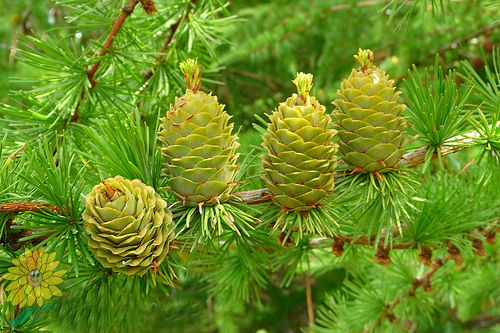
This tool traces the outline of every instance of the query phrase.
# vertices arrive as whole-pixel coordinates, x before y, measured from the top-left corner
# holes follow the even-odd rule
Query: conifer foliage
[[[6,1],[13,28],[6,65],[0,59],[0,69],[11,72],[9,93],[0,91],[0,330],[7,332],[298,332],[473,332],[497,332],[500,324],[500,208],[500,66],[498,6],[494,1],[347,1],[98,0]]]

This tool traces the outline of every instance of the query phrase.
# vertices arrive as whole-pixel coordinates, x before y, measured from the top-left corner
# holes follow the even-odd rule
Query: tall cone
[[[325,107],[309,94],[313,81],[312,74],[298,73],[293,83],[297,86],[298,94],[294,94],[284,102],[279,104],[278,108],[271,116],[267,131],[263,136],[263,146],[266,151],[262,163],[265,174],[264,179],[273,196],[273,202],[281,207],[283,211],[294,211],[301,212],[308,211],[318,206],[322,200],[334,188],[334,172],[337,160],[335,154],[338,146],[331,141],[337,131],[331,128],[332,121],[329,115],[325,113]]]
[[[339,98],[332,103],[336,106],[334,115],[340,139],[339,146],[343,159],[355,172],[364,173],[374,172],[383,173],[395,169],[404,152],[404,147],[406,143],[404,136],[406,121],[401,115],[406,106],[397,103],[400,93],[394,86],[394,81],[390,79],[384,71],[373,65],[373,51],[360,49],[355,57],[361,66],[357,69],[353,69],[348,79],[344,80],[338,93]]]
[[[214,205],[228,200],[232,191],[236,188],[235,178],[238,170],[236,149],[238,146],[236,134],[232,134],[233,124],[229,123],[230,117],[224,110],[224,106],[218,103],[217,97],[199,90],[201,77],[201,69],[195,60],[189,59],[179,65],[185,76],[187,88],[186,93],[180,97],[176,97],[165,117],[162,118],[161,130],[159,134],[159,140],[163,143],[162,152],[166,172],[169,178],[168,183],[174,194],[187,206],[206,205]]]

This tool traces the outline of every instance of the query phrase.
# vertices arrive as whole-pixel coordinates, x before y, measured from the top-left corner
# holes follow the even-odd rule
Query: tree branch
[[[98,55],[99,60],[90,67],[87,71],[87,76],[91,84],[91,88],[95,87],[97,82],[95,81],[94,77],[101,63],[100,58],[104,56],[112,46],[115,37],[118,33],[127,17],[132,13],[136,6],[139,2],[139,0],[131,0],[123,7],[121,12],[117,19],[113,23],[112,28],[107,37]],[[85,88],[82,88],[80,96],[80,99],[77,104],[74,112],[71,118],[70,117],[70,122],[77,122],[80,116],[79,111],[80,105],[86,94]]]
[[[370,237],[364,236],[364,235],[355,239],[352,237],[341,235],[336,235],[331,238],[335,241],[341,241],[345,243],[361,245],[373,245],[376,237],[375,235]],[[392,244],[392,246],[384,246],[383,241],[379,241],[377,245],[379,249],[387,250],[394,249],[408,249],[412,248],[416,245],[410,241],[410,243]],[[397,231],[394,236],[400,235]]]
[[[491,315],[487,314],[469,320],[465,322],[462,324],[464,328],[473,329],[484,329],[492,326],[498,323],[500,323],[500,316],[496,315]]]
[[[48,204],[31,202],[9,202],[5,203],[0,203],[0,213],[10,212],[15,214],[23,212],[42,212],[51,211],[55,212],[60,215],[64,215],[63,214],[60,208],[56,206]]]
[[[438,147],[441,156],[445,156],[449,154],[454,153],[469,147],[473,142],[471,137],[476,137],[479,135],[476,130],[463,135],[457,136],[450,139],[449,142],[453,142],[454,146],[444,146]],[[238,192],[234,194],[247,204],[258,204],[272,201],[272,195],[269,190],[264,188],[265,189],[260,189]],[[430,146],[425,146],[411,152],[404,154],[399,163],[409,168],[414,168],[425,163],[425,156]],[[439,156],[436,151],[431,158],[433,160]],[[343,177],[345,173],[338,173],[338,177]]]
[[[410,297],[414,296],[419,287],[423,287],[424,291],[429,292],[433,289],[432,288],[430,282],[431,277],[446,263],[448,259],[443,259],[437,258],[432,261],[431,268],[427,270],[421,278],[415,278],[412,284],[405,293],[400,295],[390,302],[386,304],[386,309],[379,317],[373,328],[377,327],[381,324],[383,319],[387,318],[394,324],[398,323],[397,319],[393,313],[394,308],[401,303],[402,299],[406,297]]]
[[[427,145],[416,150],[406,154],[403,156],[400,163],[405,165],[409,168],[414,168],[420,165],[425,163],[425,157],[427,152],[429,148]],[[442,146],[438,148],[440,149],[441,156],[445,156],[449,154],[457,152],[467,147],[463,146],[455,146],[451,147],[447,146]],[[431,159],[433,160],[437,158],[439,155],[435,152]]]
[[[189,6],[186,11],[185,14],[180,16],[177,20],[169,29],[169,34],[159,52],[160,55],[156,62],[153,64],[153,68],[146,71],[144,74],[146,81],[147,81],[152,77],[154,68],[166,60],[165,54],[164,54],[170,45],[177,30],[180,24],[183,19],[187,19],[189,14],[197,0],[191,0]]]
[[[270,202],[272,198],[272,195],[267,188],[263,188],[261,189],[251,190],[239,192],[238,192],[233,195],[239,198],[247,204],[250,205],[258,204],[268,202]]]
[[[486,228],[480,227],[474,230],[467,232],[472,243],[476,255],[483,255],[484,248],[482,239],[474,235],[475,232],[483,235],[486,242],[493,244],[496,240],[496,233],[499,229],[499,220],[493,220]],[[359,245],[366,245],[373,246],[376,236],[369,237],[362,235],[355,239],[353,237],[341,235],[335,235],[330,239],[334,239],[331,246],[332,253],[338,257],[342,255],[344,251],[344,243]],[[381,264],[390,264],[390,259],[388,256],[388,251],[395,249],[417,249],[417,244],[413,241],[406,243],[396,243],[389,246],[384,246],[384,241],[380,241],[377,245],[377,252],[375,256],[377,260]],[[432,251],[439,246],[429,247],[425,245],[421,245],[421,251],[419,255],[420,260],[427,266],[431,266]],[[448,242],[448,251],[450,255],[450,259],[454,260],[458,264],[462,259],[461,254],[454,244]],[[313,245],[319,244],[320,240],[329,239],[328,238],[315,238],[311,239],[310,244]],[[398,236],[400,232],[396,231],[393,234],[393,238]]]
[[[6,224],[6,229],[10,229],[14,225],[13,220],[18,213],[29,212],[44,212],[51,211],[60,215],[64,215],[60,208],[56,206],[48,204],[31,202],[8,202],[6,203],[0,203],[0,213],[12,213]],[[32,243],[37,244],[41,242],[52,235],[52,233],[45,233],[35,238],[24,241],[20,239],[33,235],[37,232],[44,231],[42,230],[21,229],[21,232],[17,233],[7,233],[6,242],[11,245],[14,250],[19,249],[24,243]]]
[[[307,305],[308,321],[310,326],[314,326],[314,313],[312,297],[311,284],[311,275],[307,273],[306,280],[306,293]]]

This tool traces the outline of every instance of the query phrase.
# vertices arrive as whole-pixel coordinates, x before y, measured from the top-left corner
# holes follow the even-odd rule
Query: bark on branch
[[[63,215],[61,210],[59,207],[52,205],[42,203],[26,202],[9,202],[5,203],[0,203],[0,213],[10,212],[15,214],[23,212],[40,212],[51,211],[55,212],[60,215]]]
[[[432,261],[431,267],[419,278],[415,278],[411,286],[407,289],[405,293],[400,295],[390,302],[386,304],[386,308],[384,312],[380,315],[377,321],[372,329],[378,327],[382,322],[385,317],[392,323],[396,325],[398,324],[398,320],[393,313],[394,308],[405,298],[414,296],[418,289],[421,285],[426,292],[430,292],[432,289],[430,282],[431,277],[446,263],[448,259],[443,259],[437,258]]]
[[[29,212],[45,212],[49,211],[54,212],[60,215],[64,215],[60,208],[56,206],[48,204],[31,202],[9,202],[5,203],[0,203],[0,213],[13,213],[6,224],[6,228],[8,231],[11,227],[16,225],[13,221],[15,217],[18,213]],[[14,250],[18,249],[24,244],[30,243],[37,244],[41,242],[52,235],[51,231],[48,233],[41,230],[21,229],[21,231],[17,233],[7,232],[6,243],[10,244]],[[22,241],[22,239],[36,234],[37,233],[43,233],[40,235],[31,239]]]
[[[453,142],[453,145],[449,145],[438,147],[440,154],[442,157],[459,151],[471,146],[473,142],[471,138],[479,135],[475,130],[464,135],[451,138],[448,142]],[[257,204],[271,201],[273,195],[266,189],[260,189],[238,192],[233,195],[240,197],[239,198],[247,204]],[[414,168],[425,163],[425,157],[429,147],[425,146],[411,152],[404,154],[399,163],[409,168]],[[436,151],[431,158],[433,160],[439,157]],[[339,178],[346,175],[342,173],[339,173]]]
[[[484,255],[483,240],[478,234],[482,235],[487,243],[494,244],[496,241],[496,233],[499,229],[499,220],[494,220],[488,226],[478,228],[468,232],[471,241],[476,255]],[[359,245],[364,245],[373,246],[377,236],[368,237],[363,234],[355,239],[353,237],[341,235],[335,235],[331,237],[332,241],[332,253],[340,257],[344,251],[344,243]],[[390,246],[385,246],[382,239],[377,245],[377,253],[376,257],[386,254],[391,250],[396,249],[418,249],[417,243],[413,241],[406,243],[395,243]],[[429,247],[422,244],[419,256],[421,261],[427,266],[431,266],[432,251],[440,246]],[[458,265],[461,258],[461,254],[454,244],[448,242],[448,251],[450,254],[450,259],[454,260]],[[329,238],[315,238],[311,239],[310,244],[315,245],[320,244],[321,241]],[[393,234],[394,239],[400,234],[396,230]],[[390,260],[387,255],[387,260]]]
[[[355,239],[352,237],[341,235],[337,235],[332,237],[334,241],[341,241],[345,243],[361,245],[374,245],[375,240],[375,236],[369,237],[363,235]],[[408,243],[392,244],[392,246],[384,246],[383,241],[379,241],[377,245],[379,249],[387,250],[394,249],[409,249],[415,247],[415,243]],[[397,234],[393,236],[396,236],[400,233],[395,233]]]
[[[133,11],[139,2],[139,0],[130,0],[122,9],[120,14],[115,20],[112,25],[112,28],[107,37],[98,55],[99,60],[92,65],[87,71],[87,75],[88,79],[91,84],[90,88],[94,88],[97,82],[95,81],[94,77],[101,63],[100,57],[101,58],[111,49],[115,37],[120,30],[124,22],[127,18]],[[79,111],[80,105],[86,94],[85,88],[82,88],[80,95],[80,98],[77,104],[74,112],[69,122],[77,122],[80,116]]]
[[[190,12],[194,6],[197,0],[191,0],[189,6],[186,10],[185,14],[180,16],[169,29],[169,33],[163,45],[159,51],[160,55],[155,63],[151,69],[147,70],[144,74],[146,81],[147,81],[152,77],[154,73],[153,71],[155,67],[164,62],[165,62],[166,58],[164,53],[169,47],[179,26],[183,19],[187,19]]]

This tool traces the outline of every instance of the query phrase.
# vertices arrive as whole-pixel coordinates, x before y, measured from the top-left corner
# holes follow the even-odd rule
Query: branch
[[[6,229],[10,229],[14,225],[13,220],[16,215],[23,212],[44,212],[51,211],[60,215],[64,215],[59,207],[49,204],[29,202],[8,202],[6,203],[0,203],[0,213],[12,213],[13,215],[6,221]],[[11,245],[14,250],[19,249],[23,244],[30,243],[38,244],[52,235],[52,232],[43,234],[35,238],[23,241],[20,239],[34,235],[36,233],[44,230],[40,230],[23,229],[18,233],[7,233],[6,242]]]
[[[11,245],[12,249],[15,251],[22,247],[23,245],[28,243],[36,245],[42,242],[46,239],[53,235],[53,232],[46,232],[34,238],[31,238],[26,240],[22,240],[23,238],[31,236],[45,231],[47,229],[40,229],[35,231],[28,229],[21,229],[21,232],[17,233],[8,233],[6,243]],[[6,226],[9,228],[13,225],[9,219],[10,223]]]
[[[425,292],[432,292],[432,286],[430,280],[433,275],[450,260],[453,260],[457,266],[460,266],[462,262],[460,254],[455,246],[451,244],[448,244],[448,254],[445,259],[435,258],[430,264],[431,267],[425,272],[421,278],[415,278],[412,284],[405,293],[400,295],[390,302],[386,304],[386,309],[379,317],[375,325],[372,329],[380,325],[384,318],[388,318],[393,324],[397,325],[398,321],[393,312],[394,308],[406,297],[410,297],[414,296],[419,287],[423,288]],[[489,226],[484,229],[479,228],[478,231],[484,234],[498,231],[498,226],[499,220],[495,220]],[[496,319],[493,324],[497,322]]]
[[[469,147],[473,142],[472,137],[476,137],[480,134],[476,131],[472,131],[465,134],[454,137],[446,141],[454,143],[454,146],[442,146],[438,147],[441,156],[445,156],[449,154],[457,152]],[[269,190],[264,188],[265,189],[259,189],[240,192],[233,194],[238,197],[247,204],[257,204],[271,201],[272,195]],[[414,168],[425,163],[425,156],[430,146],[425,146],[411,152],[404,154],[399,162],[409,168]],[[438,155],[436,151],[431,158],[431,160],[437,159]],[[338,173],[339,176],[345,176],[345,173]]]
[[[492,326],[498,323],[500,323],[500,316],[496,315],[492,315],[486,314],[472,319],[467,321],[462,324],[464,328],[473,329],[484,329]]]
[[[420,165],[425,163],[425,156],[429,148],[427,145],[416,150],[411,152],[404,155],[399,163],[404,164],[409,168],[414,168]],[[457,152],[468,147],[465,146],[452,146],[454,147],[446,146],[437,147],[440,151],[441,156],[445,156],[449,154]],[[437,152],[434,152],[431,159],[433,160],[437,158],[438,156]]]
[[[112,28],[108,35],[98,55],[99,59],[100,58],[107,54],[108,50],[111,49],[114,39],[117,34],[118,33],[127,17],[132,13],[136,6],[139,2],[139,0],[131,0],[123,7],[121,12],[117,19],[113,23]],[[99,60],[91,66],[87,71],[87,76],[91,84],[90,88],[94,88],[97,82],[95,81],[94,77],[101,63],[101,60]],[[81,102],[84,98],[86,93],[84,88],[81,89],[80,99],[77,104],[74,112],[72,117],[70,118],[70,122],[77,122],[80,116],[79,113],[78,114]]]
[[[6,203],[0,203],[0,213],[10,212],[15,214],[23,212],[41,212],[52,211],[60,215],[64,215],[59,207],[53,205],[41,203],[27,202],[8,202]]]
[[[401,302],[403,298],[408,297],[414,296],[419,287],[422,286],[425,292],[430,292],[432,289],[430,282],[431,277],[446,263],[448,259],[443,259],[437,258],[432,261],[431,268],[427,270],[421,278],[415,278],[411,286],[407,290],[404,294],[400,295],[390,302],[386,304],[386,308],[384,312],[382,312],[378,319],[373,328],[379,326],[384,318],[387,318],[395,325],[399,322],[393,313],[394,308]]]
[[[500,227],[499,224],[500,220],[496,219],[498,220],[493,221],[493,223],[489,225],[485,228],[483,229],[479,229],[479,232],[485,236],[485,241],[491,245],[495,245],[496,243],[496,233],[500,231]]]
[[[166,39],[162,47],[159,51],[160,55],[156,62],[153,64],[153,68],[146,71],[144,74],[146,81],[147,81],[152,77],[154,68],[166,60],[165,54],[164,54],[170,45],[177,30],[180,24],[183,19],[187,19],[190,12],[197,0],[191,0],[189,5],[184,15],[181,15],[173,25],[169,28],[169,34]]]
[[[441,156],[445,156],[449,154],[454,153],[469,147],[474,144],[474,138],[480,137],[480,133],[475,130],[464,134],[456,136],[451,138],[445,141],[449,144],[435,147],[436,150],[430,159],[432,160],[436,159],[438,156],[437,150],[439,150]],[[407,153],[401,158],[400,163],[402,164],[406,164],[407,167],[412,168],[425,163],[425,156],[430,146],[425,146],[408,153]],[[467,165],[464,169],[466,169]]]
[[[103,47],[100,51],[98,57],[100,58],[104,56],[112,46],[115,37],[121,28],[123,24],[126,19],[133,11],[139,0],[130,0],[128,4],[123,7],[121,12],[117,19],[113,23],[112,28],[110,32],[107,37],[106,41],[104,42]],[[94,88],[96,83],[94,79],[94,76],[100,66],[101,60],[93,64],[91,68],[87,72],[88,78]]]
[[[469,239],[472,243],[474,254],[481,256],[485,254],[482,239],[473,234],[478,233],[482,235],[487,243],[494,245],[496,241],[496,233],[499,229],[499,220],[493,220],[488,226],[475,229],[467,232]],[[366,245],[373,246],[376,236],[367,237],[363,235],[355,239],[352,237],[341,235],[335,235],[330,239],[334,239],[331,246],[333,254],[339,257],[344,253],[344,243],[360,245]],[[406,243],[393,244],[385,247],[382,239],[377,245],[377,252],[375,256],[377,262],[383,265],[387,265],[391,263],[390,257],[388,255],[389,251],[395,249],[418,249],[414,240]],[[426,267],[431,265],[432,251],[439,247],[439,244],[432,247],[422,244],[419,257]],[[457,247],[452,243],[448,243],[448,252],[450,255],[449,259],[454,260],[459,265],[462,260],[461,254]],[[310,240],[310,245],[318,245],[321,241],[329,238],[314,238]],[[395,239],[399,234],[397,230],[392,234]]]
[[[311,276],[309,273],[306,277],[306,289],[307,309],[309,325],[312,326],[314,325],[314,313],[312,297],[311,286]]]
[[[344,243],[346,242],[351,244],[366,245],[373,245],[376,237],[375,235],[369,238],[366,236],[362,236],[355,239],[352,237],[341,235],[336,235],[331,238],[336,242],[341,241]],[[410,243],[392,244],[392,246],[384,246],[383,241],[379,241],[377,247],[384,250],[397,249],[408,249],[412,248],[416,245],[410,241]],[[395,232],[393,237],[399,235],[399,232]]]
[[[239,198],[244,202],[249,205],[259,204],[261,203],[270,202],[272,198],[272,195],[267,188],[263,188],[261,189],[251,190],[239,192],[238,192],[233,195]]]

